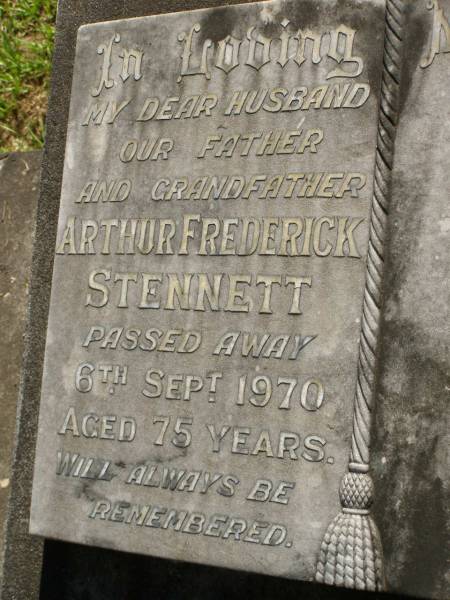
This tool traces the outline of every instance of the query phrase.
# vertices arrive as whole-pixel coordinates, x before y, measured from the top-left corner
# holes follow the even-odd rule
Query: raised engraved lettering
[[[430,66],[434,60],[435,56],[440,53],[450,53],[450,25],[448,20],[439,4],[438,0],[428,0],[426,5],[428,9],[433,11],[433,21],[432,30],[428,55],[421,60],[420,65],[423,68]]]
[[[312,41],[311,62],[318,65],[324,58],[332,59],[343,66],[328,71],[327,78],[340,77],[359,77],[364,67],[362,58],[353,54],[354,40],[357,31],[343,24],[334,29],[324,32],[317,32],[310,29],[299,29],[296,34],[289,30],[290,21],[285,18],[280,21],[281,32],[274,38],[265,36],[254,26],[249,27],[244,40],[233,37],[229,34],[215,45],[210,39],[204,40],[200,52],[200,58],[195,60],[195,55],[201,47],[197,40],[201,31],[201,23],[196,23],[189,31],[178,34],[178,39],[183,45],[180,74],[177,80],[180,84],[184,76],[203,75],[208,81],[211,77],[211,67],[214,66],[227,74],[239,65],[248,66],[258,71],[270,62],[282,68],[292,59],[300,69],[307,59],[306,55],[307,41]],[[290,46],[296,44],[295,54],[290,55]],[[273,41],[277,38],[276,50],[272,51]],[[346,64],[347,69],[342,68]]]
[[[113,45],[121,43],[121,37],[119,33],[115,33],[107,43],[100,44],[97,49],[97,54],[103,55],[103,60],[99,84],[91,90],[91,96],[98,97],[104,89],[110,89],[118,83],[111,75],[111,70],[113,63]],[[122,48],[118,56],[121,60],[120,80],[125,83],[132,74],[135,81],[139,81],[142,77],[141,69],[143,56],[143,52],[138,49],[131,49]]]

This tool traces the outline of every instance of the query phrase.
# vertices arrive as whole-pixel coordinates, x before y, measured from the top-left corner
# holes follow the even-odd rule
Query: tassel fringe
[[[380,537],[376,526],[372,518],[369,514],[369,509],[373,499],[373,486],[370,476],[364,473],[348,473],[343,478],[340,488],[340,496],[342,508],[342,512],[332,521],[327,530],[322,543],[316,573],[316,582],[367,591],[380,591],[384,589],[384,581],[382,551]]]

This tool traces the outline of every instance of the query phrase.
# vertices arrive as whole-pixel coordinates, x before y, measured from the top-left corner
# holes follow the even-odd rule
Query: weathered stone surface
[[[330,12],[329,4],[280,2],[89,26],[80,30],[74,76],[43,385],[31,528],[40,535],[173,558],[189,560],[312,580],[324,530],[339,510],[337,489],[348,460],[371,196],[384,25],[384,1],[365,3],[363,19],[353,3],[341,2]],[[132,229],[141,218],[155,219],[155,248],[140,252],[118,237],[118,225]],[[175,178],[227,177],[218,201],[201,187],[207,201],[184,197],[185,183],[169,191]],[[176,333],[159,353],[153,352],[142,332],[150,328],[188,331],[188,338]],[[233,109],[232,93],[245,89],[262,90],[263,106]],[[284,335],[266,356],[253,357],[241,342],[256,333],[268,349],[277,335]],[[314,30],[319,44],[312,55],[303,51],[300,30]],[[128,332],[115,348],[101,345],[112,327],[124,327]],[[179,372],[191,376],[191,393],[175,382],[167,389],[165,382]],[[182,531],[164,520],[171,509],[184,512]],[[177,490],[169,491],[164,479],[172,468],[181,473]],[[255,237],[245,234],[248,217],[259,229],[258,245],[248,251]],[[142,526],[151,506],[159,506],[160,522]],[[145,98],[172,98],[153,120],[155,103]],[[310,194],[302,184],[306,173],[321,181]],[[95,195],[103,182],[114,190],[107,201]],[[173,95],[206,94],[183,106]],[[145,139],[165,138],[145,157]],[[236,147],[234,138],[224,149],[220,140],[233,133],[241,136]],[[173,282],[188,286],[192,276],[193,286],[186,298]],[[276,149],[267,150],[268,137],[277,139]],[[206,236],[222,220],[220,235]],[[130,505],[137,505],[141,518],[132,517]],[[124,276],[131,286],[116,292]],[[267,502],[266,487],[279,491]],[[279,141],[278,131],[296,132]],[[209,301],[198,292],[209,287]],[[189,36],[196,36],[191,57]],[[291,182],[301,181],[294,195]],[[131,339],[140,334],[139,348]],[[198,340],[198,350],[186,352]],[[126,386],[121,373],[128,368]]]
[[[442,415],[436,411],[426,413],[426,419],[412,418],[419,400],[428,408],[442,392],[441,370],[430,367],[421,379],[420,372],[428,350],[436,357],[437,348],[431,340],[424,351],[424,340],[440,339],[441,333],[429,327],[426,338],[420,328],[420,334],[405,340],[404,330],[390,319],[385,335],[383,372],[391,373],[388,387],[382,378],[383,393],[373,459],[376,494],[375,510],[385,547],[385,559],[389,588],[429,597],[448,597],[443,570],[445,518],[440,493],[435,494],[430,490],[441,487],[426,457],[434,451],[426,446],[427,441],[436,439]],[[285,598],[366,598],[366,594],[208,567],[180,563],[55,541],[47,540],[44,564],[42,600],[121,600],[125,597],[135,600],[172,597],[211,598],[232,596],[273,598],[282,593]],[[33,271],[31,328],[25,360],[27,376],[23,384],[23,395],[31,424],[26,424],[29,435],[18,440],[22,456],[30,456],[33,448],[33,425],[38,403],[47,317],[47,301],[50,288],[54,243],[57,219],[76,32],[79,25],[89,22],[219,5],[219,0],[180,1],[116,0],[61,0],[53,77],[53,91],[47,121],[47,145],[43,167],[43,181]],[[398,227],[391,232],[392,253],[391,272],[387,284],[387,294],[397,302],[408,282],[396,274],[395,265],[405,266],[401,273],[420,272],[424,282],[434,281],[433,272],[418,260],[406,262],[405,257],[411,245],[407,227],[413,223],[411,202],[401,192],[402,179],[400,177],[393,210]],[[36,580],[30,573],[39,573],[39,553],[17,552],[6,573],[7,589],[2,598],[29,599],[37,596]],[[418,12],[412,11],[407,53],[410,77],[420,75],[417,63],[427,50],[432,14],[424,10],[425,1],[416,3]],[[424,466],[410,469],[417,456],[412,445],[406,445],[389,432],[401,430],[405,416],[421,430],[426,421],[429,435],[416,437],[423,448]],[[408,293],[401,306],[418,323],[417,308],[436,319],[444,318],[446,306],[436,307],[439,296],[422,294],[419,302],[416,295]],[[398,378],[406,364],[414,384],[397,391],[392,373]],[[415,166],[407,176],[410,181],[429,155],[419,147],[410,164]],[[429,110],[428,115],[418,114],[417,120],[423,123],[422,140],[428,139],[428,126],[432,121]],[[408,188],[416,210],[423,208],[414,183]],[[411,131],[411,139],[402,134],[404,150],[421,140]],[[447,359],[448,351],[444,346],[436,362],[441,365]],[[29,493],[31,478],[22,477],[21,489]],[[446,60],[448,54],[436,58],[431,68]],[[429,474],[429,487],[423,481],[423,470]],[[371,594],[369,598],[384,599],[390,595]],[[440,134],[445,135],[444,119],[440,119]],[[443,194],[433,201],[445,203],[447,197]],[[443,116],[446,105],[442,103],[437,109]],[[398,356],[408,359],[399,365]],[[391,344],[395,344],[392,353],[386,349]],[[442,4],[448,16],[449,7]],[[401,413],[396,407],[401,400]],[[424,249],[432,255],[430,246]]]
[[[34,230],[41,152],[3,155],[0,159],[0,328],[2,334],[2,342],[0,346],[0,404],[1,408],[0,431],[0,529],[3,533],[11,479],[11,466],[16,419],[17,399],[23,351],[23,341]],[[3,558],[4,536],[0,536],[0,571]]]
[[[376,513],[383,540],[388,588],[423,597],[448,598],[450,593],[449,550],[449,411],[450,373],[449,351],[450,343],[450,219],[449,194],[450,54],[445,53],[445,37],[437,25],[440,9],[446,22],[450,22],[450,1],[441,0],[437,3],[418,2],[408,3],[402,78],[402,102],[397,134],[393,178],[392,212],[390,219],[390,257],[386,272],[385,323],[382,336],[380,394],[377,405],[373,462],[377,493]],[[439,52],[428,66],[431,50],[439,34]]]

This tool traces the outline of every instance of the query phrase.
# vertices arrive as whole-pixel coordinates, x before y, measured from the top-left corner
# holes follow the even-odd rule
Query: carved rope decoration
[[[373,484],[369,472],[371,426],[375,396],[375,379],[382,296],[385,242],[391,192],[391,176],[399,102],[399,91],[403,29],[405,18],[405,0],[387,0],[382,82],[373,195],[365,288],[354,408],[352,442],[348,472],[342,479],[339,491],[342,512],[330,523],[322,543],[316,573],[316,582],[375,592],[384,588],[382,549],[379,533],[370,513],[373,497]]]

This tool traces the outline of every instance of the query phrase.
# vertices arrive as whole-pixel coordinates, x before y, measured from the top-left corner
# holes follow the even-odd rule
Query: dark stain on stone
[[[414,3],[406,3],[406,18],[404,30],[403,64],[402,68],[401,79],[400,104],[399,108],[400,114],[407,103],[411,88],[414,73],[417,69],[421,69],[420,62],[427,52],[430,37],[433,25],[430,11],[422,11],[418,10]]]
[[[235,11],[227,7],[223,7],[215,10],[204,15],[201,20],[201,29],[198,35],[199,43],[200,47],[203,47],[203,43],[208,39],[215,43],[217,43],[228,35],[231,35],[236,24],[237,24]]]
[[[394,579],[398,588],[416,590],[417,594],[428,595],[431,589],[445,585],[448,532],[445,527],[449,520],[449,498],[438,475],[438,443],[445,435],[445,423],[443,417],[446,413],[446,398],[441,391],[450,383],[445,363],[430,356],[429,349],[433,342],[424,331],[408,320],[391,322],[384,332],[385,342],[382,354],[382,370],[387,376],[382,380],[374,430],[374,446],[376,455],[383,454],[386,459],[386,468],[376,461],[373,466],[377,483],[376,521],[380,527],[388,572],[388,579]],[[399,362],[409,370],[402,376],[400,392],[395,393],[387,383],[398,369]]]
[[[407,570],[404,576],[408,580],[408,584],[414,586],[416,590],[424,594],[445,577],[447,567],[448,545],[448,532],[445,527],[446,519],[446,500],[444,494],[442,481],[437,477],[430,479],[424,478],[424,474],[429,473],[430,459],[437,441],[436,435],[430,439],[429,446],[418,454],[414,467],[415,476],[414,481],[415,492],[411,501],[409,508],[410,513],[409,517],[412,523],[410,543],[406,555]],[[440,548],[441,552],[436,552],[436,547]]]
[[[87,481],[83,481],[80,486],[78,498],[82,498],[83,496],[92,502],[93,501],[97,498],[97,494],[92,490],[91,489],[91,483]]]

